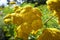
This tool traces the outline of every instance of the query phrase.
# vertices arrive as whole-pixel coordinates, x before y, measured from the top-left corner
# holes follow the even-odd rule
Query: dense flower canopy
[[[4,22],[7,24],[8,24],[12,23],[17,25],[18,26],[16,30],[17,34],[16,37],[20,38],[24,38],[22,39],[27,40],[29,35],[33,30],[36,31],[41,28],[43,27],[41,18],[42,14],[38,8],[34,8],[29,5],[26,6],[22,8],[22,7],[15,6],[14,9],[14,13],[6,15],[4,18]]]

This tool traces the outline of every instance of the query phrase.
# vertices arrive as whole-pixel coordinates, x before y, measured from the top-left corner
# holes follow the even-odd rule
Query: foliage
[[[4,14],[2,15],[5,15],[9,13],[13,13],[14,12],[12,6],[11,7],[7,6],[8,7],[4,7],[2,11],[3,11]]]

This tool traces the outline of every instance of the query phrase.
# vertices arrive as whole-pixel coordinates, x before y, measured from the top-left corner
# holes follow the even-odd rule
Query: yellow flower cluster
[[[37,39],[39,40],[60,40],[60,30],[59,30],[55,28],[48,28],[44,30],[43,31],[42,36],[41,34],[39,38]]]
[[[46,1],[48,9],[52,10],[59,11],[60,6],[59,3],[60,5],[60,0],[47,0],[47,3]]]
[[[9,4],[16,4],[16,2],[12,1],[13,2],[9,2]]]
[[[33,8],[31,6],[26,6],[22,8],[22,7],[15,6],[14,9],[15,12],[6,16],[5,16],[4,21],[7,22],[7,23],[10,22],[10,20],[9,21],[7,21],[8,19],[11,19],[11,23],[16,24],[18,27],[17,27],[16,32],[17,32],[17,34],[16,37],[23,38],[24,40],[28,40],[28,36],[29,36],[29,34],[32,32],[33,29],[36,32],[38,29],[42,28],[42,20],[41,20],[41,17],[42,16],[40,10],[38,8]],[[6,21],[5,20],[6,20]]]
[[[59,23],[60,25],[60,0],[47,0],[46,4],[47,2],[47,8],[52,11],[55,16],[57,15],[58,17]]]

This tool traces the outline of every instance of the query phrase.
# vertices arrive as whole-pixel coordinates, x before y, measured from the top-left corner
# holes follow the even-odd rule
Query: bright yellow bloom
[[[16,32],[16,34],[17,32],[16,37],[21,38],[25,39],[23,40],[28,40],[28,37],[30,33],[34,30],[35,35],[36,34],[38,29],[42,28],[42,24],[41,15],[42,17],[40,10],[37,8],[33,8],[30,6],[26,6],[22,8],[20,7],[15,7],[15,9],[14,13],[10,14],[10,16],[11,14],[10,19],[12,19],[12,23],[17,25],[18,26]],[[10,17],[8,15],[6,19]],[[5,20],[5,19],[4,18],[4,20]]]
[[[27,11],[28,11],[32,9],[32,6],[28,5],[26,5],[26,6],[22,8]]]
[[[35,20],[34,20],[31,25],[34,31],[35,29],[35,31],[38,30],[40,28],[42,28],[42,21],[39,19]]]
[[[22,7],[16,6],[15,6],[13,10],[14,10],[15,13],[20,13],[20,12],[22,9]]]
[[[47,0],[46,4],[47,2],[47,8],[53,12],[53,13],[55,17],[57,15],[59,23],[60,25],[60,0]]]
[[[4,19],[11,18],[11,14],[7,14],[4,18]]]
[[[7,24],[9,24],[13,21],[10,19],[6,19],[3,21]]]
[[[42,15],[41,11],[37,8],[33,8],[33,13],[37,15],[35,16],[41,17]]]
[[[19,6],[14,6],[14,9],[12,10],[17,11],[15,10],[19,9]]]
[[[43,31],[42,36],[41,34],[39,38],[37,39],[39,40],[60,40],[60,30],[59,30],[55,28],[48,28],[44,30]]]
[[[16,33],[17,31],[17,36],[15,37],[22,38],[25,40],[28,40],[28,37],[31,30],[32,29],[28,28],[26,23],[25,22],[23,27],[23,25],[21,25],[18,27]],[[29,32],[29,30],[30,30],[30,31]]]
[[[14,13],[20,13],[22,9],[22,6],[20,9],[20,7],[14,11],[16,12]]]
[[[47,0],[47,2],[46,2],[49,10],[50,9],[60,11],[57,9],[60,9],[60,4],[59,6],[60,2],[59,0]]]
[[[34,31],[36,30],[32,30],[31,34],[32,34],[36,35],[39,30]]]

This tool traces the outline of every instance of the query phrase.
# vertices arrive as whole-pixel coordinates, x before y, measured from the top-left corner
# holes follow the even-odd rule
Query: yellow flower
[[[42,15],[41,10],[37,8],[33,8],[33,13],[37,15],[35,16],[41,17]]]
[[[37,39],[39,40],[60,40],[60,30],[59,30],[55,28],[48,28],[44,30],[43,31],[42,36],[41,34],[39,38]]]
[[[34,31],[35,30],[36,31],[37,30],[41,28],[42,28],[42,20],[38,19],[36,20],[34,20],[31,25]]]
[[[18,9],[14,12],[16,13],[20,13],[20,9]]]
[[[27,5],[22,8],[27,11],[28,11],[32,9],[32,6],[28,5]]]
[[[14,6],[14,8],[19,8],[19,6]]]
[[[29,33],[27,33],[31,31],[27,30],[29,29],[25,27],[27,26],[20,25],[17,29],[16,33],[17,31],[17,36],[15,37],[22,38],[25,40],[28,40]],[[24,25],[26,25],[25,23]],[[25,28],[25,29],[24,30],[24,28]]]
[[[23,23],[23,19],[19,16],[19,14],[14,13],[10,15],[12,15],[12,19],[11,17],[12,21],[12,23],[18,25],[22,24]]]
[[[4,19],[11,18],[11,14],[7,14],[4,18]]]
[[[53,14],[51,14],[58,17],[59,24],[60,22],[60,0],[47,0],[46,4],[47,2],[47,8],[53,12]]]
[[[34,34],[36,34],[38,29],[42,28],[42,20],[41,20],[41,17],[42,16],[40,10],[38,8],[33,8],[31,6],[26,6],[22,8],[21,7],[18,7],[18,6],[14,7],[14,9],[15,10],[14,13],[10,14],[10,16],[7,16],[7,18],[6,19],[8,19],[9,18],[9,19],[12,19],[12,23],[15,24],[19,27],[16,28],[16,32],[17,34],[16,34],[16,37],[23,38],[24,40],[28,40],[28,37],[31,32],[34,30]],[[9,17],[10,17],[10,18]]]
[[[22,9],[22,7],[20,7],[14,11],[16,12],[14,13],[20,13]]]
[[[36,30],[32,30],[31,34],[36,35],[38,31],[39,30],[34,31]]]
[[[6,24],[10,24],[12,22],[11,19],[5,19],[4,21]]]
[[[15,11],[13,12],[17,12],[22,10],[24,8],[17,6],[15,6],[13,10]]]
[[[46,2],[48,7],[50,7],[48,9],[56,10],[60,9],[60,7],[59,9],[60,6],[59,6],[60,2],[59,0],[47,0],[47,2]]]
[[[15,4],[17,3],[13,1],[11,2],[9,3],[11,4]]]
[[[24,22],[25,23],[21,24],[21,29],[24,33],[29,34],[32,30],[31,24]],[[29,27],[30,27],[30,28],[29,29]]]

